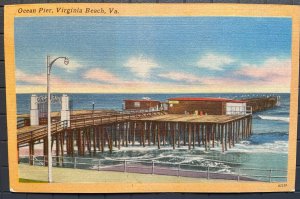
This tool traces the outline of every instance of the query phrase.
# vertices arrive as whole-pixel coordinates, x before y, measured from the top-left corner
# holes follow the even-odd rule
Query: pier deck
[[[245,115],[198,115],[193,115],[173,114],[167,114],[165,115],[156,116],[149,118],[141,118],[136,120],[141,121],[148,121],[167,122],[178,122],[197,123],[216,124],[226,124],[226,123],[241,119],[245,117]]]
[[[17,129],[17,135],[20,134],[21,134],[34,131],[38,129],[45,128],[46,128],[47,125],[40,125],[36,126],[25,126],[21,128]]]
[[[71,117],[73,117],[85,115],[91,116],[92,114],[100,116],[98,115],[104,115],[115,114],[119,111],[107,110],[93,110],[95,111],[91,110],[74,110],[72,111],[71,112]],[[30,118],[30,114],[18,114],[17,117],[20,118]],[[60,117],[60,112],[54,111],[55,112],[51,112],[51,117]]]

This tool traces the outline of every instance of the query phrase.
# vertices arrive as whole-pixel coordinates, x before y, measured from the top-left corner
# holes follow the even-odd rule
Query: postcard
[[[296,6],[270,5],[202,4],[34,4],[5,6],[5,55],[7,118],[8,131],[10,188],[12,192],[114,193],[155,192],[278,192],[295,191],[297,117],[298,109],[299,41],[300,8]]]

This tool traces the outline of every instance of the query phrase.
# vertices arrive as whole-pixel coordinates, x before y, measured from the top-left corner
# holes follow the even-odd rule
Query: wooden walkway
[[[95,111],[89,110],[73,110],[71,116],[72,114],[72,118],[87,116],[91,116],[91,114],[95,114],[93,115],[98,116],[111,115],[119,113],[117,112],[119,111],[107,110],[93,110]],[[55,112],[55,111],[51,113],[51,118],[60,117],[60,112]],[[18,114],[17,117],[20,118],[30,118],[30,114]]]
[[[134,118],[139,118],[152,116],[156,115],[165,114],[164,112],[160,111],[154,111],[156,112],[143,113],[145,112],[130,114],[103,115],[102,113],[79,114],[74,115],[70,121],[61,121],[55,122],[51,124],[52,135],[59,133],[62,131],[88,127],[92,126],[103,125],[107,125],[112,123],[125,121]],[[47,125],[41,125],[37,126],[24,126],[21,128],[17,128],[18,145],[30,142],[39,140],[41,136],[47,136]],[[70,127],[67,127],[69,122],[70,122]]]
[[[165,115],[161,115],[148,118],[144,118],[138,119],[136,120],[143,121],[149,121],[168,122],[178,122],[197,123],[204,123],[219,124],[223,124],[237,120],[241,119],[246,116],[242,115],[195,115],[194,115],[174,114],[169,114]]]

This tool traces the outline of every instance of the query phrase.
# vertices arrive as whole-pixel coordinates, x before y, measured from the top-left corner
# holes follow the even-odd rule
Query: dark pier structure
[[[258,98],[260,97],[254,98],[243,99],[247,104],[248,107],[249,105],[252,109],[252,112],[257,112],[266,110],[274,107],[280,103],[280,97],[278,96],[270,96],[272,97],[268,97]]]
[[[47,125],[39,126],[19,126],[17,135],[18,147],[29,146],[29,152],[30,162],[33,164],[34,148],[37,143],[43,144],[43,153],[46,158],[48,154],[48,144],[50,144],[54,150],[54,155],[59,156],[78,156],[93,155],[97,152],[111,151],[122,148],[120,147],[137,146],[145,147],[150,146],[155,146],[159,149],[164,146],[171,146],[173,149],[185,146],[189,149],[193,149],[196,147],[203,147],[206,151],[219,145],[223,152],[235,146],[236,143],[249,137],[252,132],[252,112],[247,112],[245,105],[245,101],[219,100],[214,100],[221,104],[220,107],[230,109],[231,111],[222,110],[219,114],[212,115],[208,114],[199,114],[200,110],[192,114],[171,114],[166,111],[154,111],[113,113],[108,115],[94,112],[90,113],[71,115],[70,121],[61,121],[53,122],[51,126],[52,132],[52,143],[47,143]],[[263,103],[256,103],[256,106],[262,106],[259,110],[272,107]],[[177,102],[173,99],[173,103],[179,104]],[[237,109],[232,106],[237,105]],[[256,111],[260,108],[255,107]],[[230,104],[224,104],[225,102]]]
[[[139,131],[138,140],[141,146],[157,145],[159,150],[161,146],[170,145],[175,149],[176,147],[187,146],[189,150],[196,147],[194,146],[203,146],[207,150],[215,147],[216,143],[222,145],[222,150],[223,152],[229,148],[233,147],[237,142],[250,136],[251,132],[252,116],[250,115],[237,116],[221,115],[218,116],[214,115],[209,116],[207,115],[203,116],[193,115],[171,114],[164,115],[156,116],[149,118],[143,118],[132,120],[130,123]],[[134,145],[134,138],[132,141]]]

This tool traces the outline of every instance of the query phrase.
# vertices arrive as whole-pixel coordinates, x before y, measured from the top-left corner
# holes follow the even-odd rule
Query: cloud
[[[16,79],[17,81],[31,84],[40,85],[45,85],[46,83],[46,77],[47,79],[46,72],[44,75],[40,74],[29,74],[19,69],[16,69]]]
[[[86,71],[83,75],[83,77],[86,79],[98,81],[105,83],[120,83],[120,79],[118,77],[111,73],[102,69],[96,68]]]
[[[212,70],[223,70],[224,67],[235,62],[236,62],[236,60],[229,56],[218,54],[209,53],[202,56],[197,63],[197,66],[200,68],[206,68]]]
[[[198,77],[194,75],[189,73],[179,72],[170,72],[166,73],[162,73],[157,76],[172,80],[177,81],[179,81],[189,83],[201,83],[201,79]]]
[[[16,85],[16,89],[17,93],[27,93],[42,92],[46,92],[47,90],[47,78],[46,73],[38,74],[30,74],[23,71],[17,68],[16,73],[16,80],[18,84]],[[80,82],[73,82],[69,80],[64,80],[60,78],[53,75],[51,75],[51,92],[65,92],[67,93],[80,91],[78,92],[85,92],[85,90],[89,90],[87,91],[92,92],[98,88],[102,88],[103,90],[107,90],[107,87],[102,85],[98,83]]]
[[[241,65],[241,68],[237,71],[234,74],[242,77],[246,77],[253,81],[265,82],[266,83],[271,83],[274,85],[279,84],[289,86],[290,82],[291,72],[291,60],[287,59],[270,58],[266,60],[266,61],[259,65],[255,64],[249,64],[245,63]]]
[[[30,74],[23,71],[19,69],[17,69],[16,72],[16,81],[20,83],[26,83],[32,85],[46,86],[47,82],[47,77],[46,73],[38,74]],[[61,79],[52,75],[51,78],[51,86],[55,85],[59,86],[64,85],[69,83],[70,82]]]
[[[141,55],[137,57],[132,57],[128,59],[128,61],[123,65],[126,67],[130,69],[132,73],[141,78],[148,78],[152,70],[156,68],[159,68],[159,65],[152,59]]]
[[[72,58],[69,58],[69,63],[67,65],[64,63],[64,59],[59,59],[54,63],[54,67],[56,67],[66,70],[64,71],[71,73],[69,72],[74,72],[80,68],[81,68],[85,67],[76,60]]]
[[[105,70],[98,68],[91,69],[83,73],[83,78],[78,80],[67,79],[68,75],[62,79],[53,75],[51,78],[51,92],[81,93],[90,93],[94,92],[103,93],[186,93],[213,92],[211,93],[231,92],[290,92],[291,63],[290,59],[282,59],[271,57],[260,64],[256,64],[242,63],[236,71],[229,75],[226,73],[216,76],[203,76],[201,77],[191,73],[174,71],[173,72],[161,73],[156,76],[176,81],[172,82],[152,81],[150,79],[136,79],[124,80]],[[16,70],[17,88],[17,93],[46,92],[46,73],[32,74],[18,69]],[[90,82],[87,79],[96,81]]]

